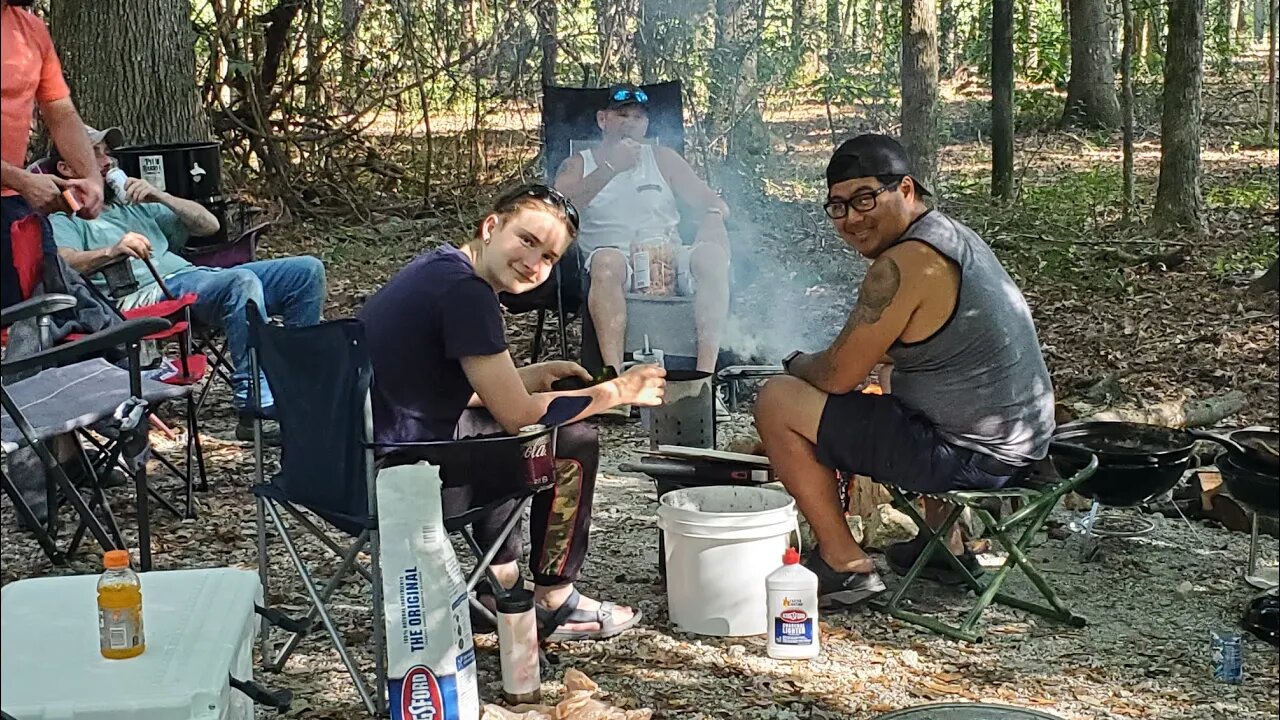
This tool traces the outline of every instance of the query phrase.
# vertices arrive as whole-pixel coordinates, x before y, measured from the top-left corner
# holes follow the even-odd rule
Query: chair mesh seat
[[[34,376],[6,385],[6,389],[19,409],[32,425],[38,440],[43,440],[74,430],[88,427],[112,415],[118,407],[130,398],[128,372],[100,358],[42,371]],[[153,403],[184,396],[190,388],[169,385],[144,378],[142,382],[143,398]],[[27,443],[16,425],[6,413],[0,424],[0,436],[5,453],[12,452]]]

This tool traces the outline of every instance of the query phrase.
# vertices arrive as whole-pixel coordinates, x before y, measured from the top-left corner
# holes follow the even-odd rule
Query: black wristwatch
[[[790,374],[790,370],[789,365],[795,358],[803,353],[799,350],[795,350],[785,356],[781,363],[783,369],[785,373]]]

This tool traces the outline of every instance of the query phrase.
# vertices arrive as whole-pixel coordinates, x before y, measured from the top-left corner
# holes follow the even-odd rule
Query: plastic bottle
[[[541,698],[541,685],[539,661],[539,647],[533,594],[521,587],[508,592],[505,597],[497,599],[497,632],[499,645],[502,686],[505,700],[510,704],[537,703]]]
[[[818,601],[818,578],[814,573],[801,565],[799,551],[789,547],[783,557],[783,565],[766,578],[768,621],[767,655],[775,659],[812,659],[820,653]]]
[[[130,568],[130,556],[127,550],[112,550],[105,552],[103,560],[105,571],[97,583],[97,601],[99,613],[100,643],[101,654],[107,659],[124,659],[136,657],[145,651],[140,577]]]

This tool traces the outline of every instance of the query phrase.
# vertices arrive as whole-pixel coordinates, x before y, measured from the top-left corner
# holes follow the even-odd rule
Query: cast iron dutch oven
[[[1080,422],[1062,426],[1054,434],[1055,442],[1087,449],[1098,457],[1099,466],[1096,473],[1078,488],[1077,492],[1112,507],[1124,507],[1140,505],[1167,492],[1177,485],[1187,468],[1196,439],[1187,431],[1158,426],[1125,422]],[[1063,455],[1053,457],[1061,473],[1073,473],[1084,466],[1076,459]]]
[[[1266,448],[1275,448],[1280,441],[1280,433],[1272,431],[1235,431],[1228,436],[1230,443],[1243,450],[1233,450],[1230,444],[1226,450],[1218,455],[1215,462],[1231,497],[1261,515],[1280,518],[1280,471],[1274,463],[1276,456],[1265,457],[1270,453]]]

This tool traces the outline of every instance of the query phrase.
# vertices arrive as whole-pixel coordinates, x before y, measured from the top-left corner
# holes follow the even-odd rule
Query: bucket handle
[[[803,557],[802,537],[803,538],[799,525],[798,516],[793,522],[793,526],[790,534],[794,537],[794,546]]]

